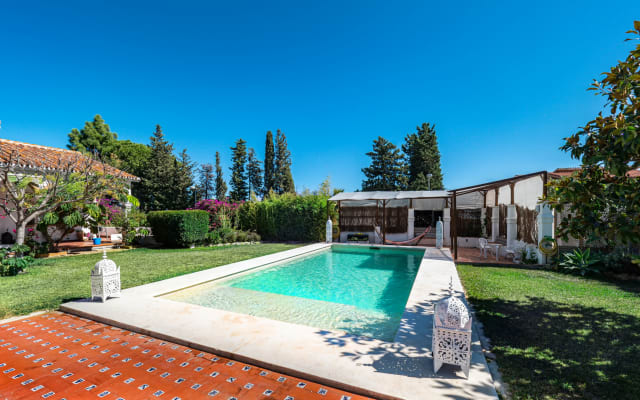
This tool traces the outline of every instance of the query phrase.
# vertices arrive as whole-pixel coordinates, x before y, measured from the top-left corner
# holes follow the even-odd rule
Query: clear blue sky
[[[298,189],[315,189],[328,174],[335,186],[351,190],[360,187],[372,140],[380,134],[398,145],[421,122],[436,123],[446,188],[453,188],[518,174],[577,164],[558,149],[563,138],[595,116],[603,101],[586,90],[592,79],[626,56],[632,45],[623,41],[634,20],[640,18],[639,0],[608,2],[524,2],[344,1],[306,2],[302,1],[150,2],[83,1],[47,2],[5,2],[0,8],[0,137],[62,147],[69,131],[100,113],[121,138],[145,143],[158,123],[178,150],[186,147],[196,161],[213,163],[215,150],[221,151],[227,176],[232,142],[241,136],[263,157],[265,131],[280,129],[286,133],[293,158],[293,175]]]

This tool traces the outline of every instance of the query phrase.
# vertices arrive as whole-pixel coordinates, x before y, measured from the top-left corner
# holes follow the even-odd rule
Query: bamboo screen
[[[507,205],[501,204],[499,206],[499,232],[498,237],[506,240],[507,222],[506,224],[507,210]]]
[[[465,209],[463,210],[456,210],[457,222],[456,228],[456,232],[457,236],[462,237],[480,237],[482,233],[481,209]]]
[[[383,209],[375,207],[341,207],[340,212],[339,225],[341,231],[350,232],[354,232],[363,231],[368,232],[373,231],[374,226],[382,226]],[[407,232],[408,220],[408,207],[395,207],[386,209],[386,233],[402,233]]]
[[[531,210],[527,208],[516,205],[517,219],[517,239],[523,241],[527,243],[537,243],[537,224],[536,222],[537,214],[535,210]]]

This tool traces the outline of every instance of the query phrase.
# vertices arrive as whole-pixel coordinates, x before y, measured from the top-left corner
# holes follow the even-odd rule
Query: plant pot
[[[94,238],[93,240],[93,244],[96,245],[100,245],[101,243],[101,238]]]

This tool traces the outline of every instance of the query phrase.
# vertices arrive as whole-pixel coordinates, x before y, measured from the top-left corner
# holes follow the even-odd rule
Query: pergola
[[[488,208],[486,196],[489,191],[495,190],[494,201],[494,206],[498,206],[499,190],[500,188],[508,185],[510,188],[510,204],[515,204],[515,184],[519,181],[521,181],[538,176],[542,177],[543,187],[543,197],[546,197],[547,171],[540,171],[523,175],[517,175],[513,177],[495,181],[488,182],[471,186],[455,189],[451,191],[451,219],[455,222],[451,224],[451,243],[454,259],[458,258],[457,222],[457,199],[462,196],[477,193],[483,197],[481,208]]]
[[[498,198],[501,187],[510,186],[510,204],[515,204],[515,186],[517,182],[522,181],[539,176],[542,180],[542,195],[546,197],[547,171],[539,171],[533,173],[518,175],[508,178],[450,190],[426,191],[382,191],[360,192],[342,192],[328,199],[337,203],[339,216],[344,202],[348,202],[362,206],[376,206],[376,220],[378,220],[378,211],[382,216],[382,224],[381,228],[383,244],[386,240],[386,221],[387,209],[391,203],[399,201],[408,201],[409,208],[413,208],[413,201],[418,200],[444,200],[444,207],[450,208],[451,216],[450,234],[452,251],[454,259],[458,259],[457,210],[483,208],[490,206],[498,206]],[[492,205],[487,204],[487,193],[494,190],[494,200]]]
[[[386,214],[388,205],[392,202],[401,201],[408,201],[409,208],[413,208],[413,200],[430,200],[443,199],[448,200],[450,197],[450,192],[445,190],[440,190],[436,191],[381,191],[359,192],[342,192],[330,198],[329,201],[333,201],[337,203],[339,216],[343,202],[354,202],[360,206],[376,204],[376,220],[378,215],[378,210],[381,210],[382,218],[382,225],[381,227],[383,244],[386,239]]]

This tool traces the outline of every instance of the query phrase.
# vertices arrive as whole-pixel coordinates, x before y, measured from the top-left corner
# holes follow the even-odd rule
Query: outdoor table
[[[496,261],[499,261],[499,250],[502,245],[501,243],[491,242],[489,242],[488,245],[493,246],[495,247]]]

